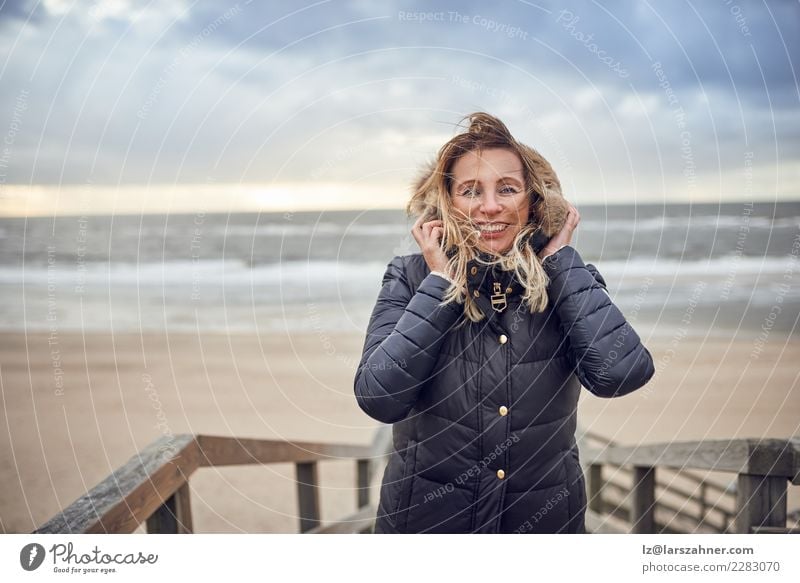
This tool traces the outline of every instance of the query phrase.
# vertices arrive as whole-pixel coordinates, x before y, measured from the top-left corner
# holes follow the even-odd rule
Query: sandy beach
[[[4,414],[0,421],[0,533],[31,532],[162,434],[192,433],[257,438],[369,444],[377,423],[364,415],[353,400],[352,381],[362,347],[363,333],[244,334],[136,333],[118,334],[69,332],[51,338],[45,333],[3,333],[0,337],[0,377]],[[584,391],[580,403],[580,424],[625,444],[680,440],[743,437],[787,437],[800,432],[800,388],[797,381],[800,346],[796,340],[773,333],[758,352],[754,352],[754,333],[742,332],[739,338],[652,336],[641,331],[658,367],[655,379],[640,391],[619,399],[601,400]],[[261,467],[201,469],[191,479],[193,522],[197,532],[297,532],[293,465],[279,464]],[[355,510],[354,464],[345,460],[320,463],[322,520],[331,520]],[[789,510],[800,507],[799,487],[789,489]]]

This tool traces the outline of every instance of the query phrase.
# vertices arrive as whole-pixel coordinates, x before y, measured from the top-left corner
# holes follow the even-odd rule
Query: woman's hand
[[[414,224],[412,230],[412,234],[419,246],[428,266],[431,271],[439,271],[444,272],[448,262],[448,259],[441,247],[441,239],[444,229],[442,220],[431,220],[423,222],[427,215],[421,215]]]
[[[554,253],[562,247],[571,243],[574,230],[576,229],[580,220],[580,214],[575,206],[567,202],[569,209],[564,225],[560,231],[552,237],[545,247],[540,251],[539,256],[541,258]]]

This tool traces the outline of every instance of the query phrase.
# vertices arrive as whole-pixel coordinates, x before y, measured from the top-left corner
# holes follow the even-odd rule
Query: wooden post
[[[157,534],[191,534],[193,530],[190,502],[190,492],[188,482],[179,487],[146,521],[146,529],[148,533]]]
[[[737,490],[737,512],[735,518],[735,533],[742,534],[748,534],[752,532],[751,527],[785,527],[787,516],[786,496],[787,492],[787,478],[783,476],[767,476],[739,473],[738,477]]]
[[[699,497],[699,508],[698,521],[701,526],[705,521],[708,508],[706,500],[707,492],[707,487],[705,482],[701,482],[699,489],[700,490]]]
[[[357,459],[357,508],[361,508],[369,505],[370,469],[370,460],[366,459]]]
[[[589,509],[597,513],[603,513],[605,510],[602,495],[603,484],[602,471],[603,467],[602,464],[591,464],[589,467],[588,485]]]
[[[299,518],[300,522],[300,532],[304,533],[320,525],[319,512],[319,495],[317,473],[317,466],[316,462],[299,462],[295,464],[298,493]]]
[[[634,466],[634,482],[632,491],[631,510],[631,533],[648,534],[655,532],[654,514],[655,498],[655,468],[644,466]]]
[[[177,490],[173,496],[175,500],[176,515],[178,526],[178,534],[191,534],[193,531],[193,524],[190,501],[190,492],[189,483],[187,482]]]

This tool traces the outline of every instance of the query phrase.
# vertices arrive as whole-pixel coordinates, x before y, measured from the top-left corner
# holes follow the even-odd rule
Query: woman
[[[599,397],[620,397],[646,384],[654,372],[652,357],[606,292],[603,278],[570,244],[580,218],[578,211],[562,198],[559,181],[549,163],[533,149],[516,141],[501,120],[481,112],[469,115],[469,130],[454,137],[441,148],[435,161],[419,179],[406,211],[419,217],[411,230],[422,252],[394,258],[389,262],[370,322],[354,386],[358,404],[372,419],[393,424],[393,450],[382,480],[375,533],[585,533],[585,486],[575,439],[577,404],[581,385]]]

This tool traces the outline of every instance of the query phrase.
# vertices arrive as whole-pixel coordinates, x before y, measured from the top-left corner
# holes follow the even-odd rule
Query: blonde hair
[[[423,214],[440,217],[444,225],[442,247],[449,259],[446,269],[454,278],[443,299],[444,304],[454,301],[464,304],[464,312],[469,321],[478,322],[485,317],[477,304],[466,291],[467,265],[473,259],[485,265],[513,271],[525,290],[522,301],[528,304],[531,313],[544,311],[548,304],[547,288],[549,280],[534,249],[527,242],[538,228],[548,239],[559,232],[564,225],[568,208],[561,192],[561,185],[550,163],[534,149],[515,140],[503,122],[488,113],[474,112],[461,119],[470,121],[467,130],[456,135],[441,147],[435,159],[424,166],[412,187],[412,195],[406,206],[406,213],[413,218]],[[526,194],[530,202],[528,223],[522,227],[509,250],[503,254],[491,256],[478,248],[479,233],[469,221],[454,210],[451,195],[453,164],[464,154],[490,148],[504,148],[515,152],[522,163]]]

